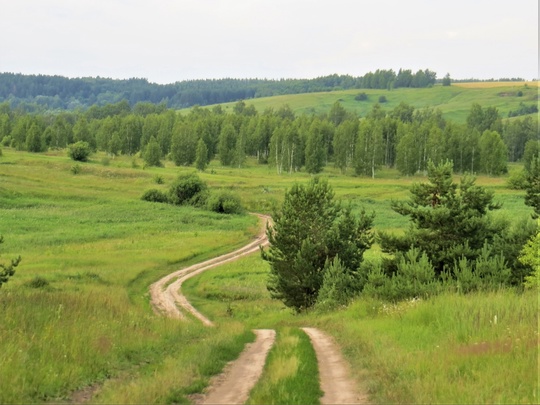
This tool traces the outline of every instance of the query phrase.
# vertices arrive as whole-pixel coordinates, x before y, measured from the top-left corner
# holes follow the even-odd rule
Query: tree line
[[[305,171],[314,174],[319,173],[328,165],[333,165],[345,173],[375,177],[382,167],[397,168],[404,176],[425,173],[430,160],[437,164],[446,160],[452,161],[454,171],[461,173],[482,173],[490,175],[500,175],[507,172],[507,162],[525,161],[526,166],[539,151],[539,133],[537,121],[530,116],[503,121],[496,108],[472,104],[465,125],[445,120],[438,109],[417,109],[404,103],[387,112],[377,103],[366,116],[360,118],[349,112],[337,101],[326,115],[296,115],[287,105],[259,113],[254,106],[241,101],[237,102],[231,113],[226,113],[219,105],[209,110],[194,106],[188,114],[182,115],[162,104],[138,103],[132,109],[126,100],[118,103],[92,107],[84,112],[63,112],[56,114],[28,114],[12,109],[8,103],[0,103],[0,140],[2,145],[33,152],[64,148],[76,142],[86,142],[91,151],[105,151],[112,157],[120,155],[132,155],[151,156],[147,164],[158,165],[165,159],[169,159],[179,166],[195,165],[202,171],[213,158],[218,158],[223,166],[242,167],[250,156],[256,158],[258,163],[271,165],[277,174]]]
[[[280,95],[362,88],[373,89],[382,89],[402,87],[428,87],[436,82],[436,73],[427,69],[414,72],[401,68],[397,74],[392,70],[379,70],[357,77],[336,74],[309,79],[236,79],[232,78],[184,81],[168,84],[160,84],[152,83],[143,78],[133,78],[125,80],[118,80],[107,78],[68,78],[60,76],[38,75],[26,75],[14,73],[0,73],[0,102],[9,101],[10,105],[32,111],[67,110],[86,109],[94,105],[117,103],[125,99],[131,106],[141,102],[147,102],[156,104],[163,103],[169,108],[184,108],[196,105],[209,105],[254,98]]]

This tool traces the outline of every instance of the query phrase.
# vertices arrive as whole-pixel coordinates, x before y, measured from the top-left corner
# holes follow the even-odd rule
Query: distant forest
[[[279,80],[259,79],[235,79],[231,78],[183,81],[164,85],[152,83],[145,79],[137,78],[118,80],[98,77],[94,78],[68,78],[60,76],[34,75],[26,75],[14,73],[0,73],[0,102],[8,101],[12,108],[20,108],[28,112],[35,112],[51,110],[85,110],[94,104],[101,106],[126,100],[131,106],[142,102],[146,103],[161,104],[168,108],[179,109],[196,105],[200,106],[279,95],[351,89],[387,89],[404,87],[421,88],[435,85],[437,78],[436,73],[427,69],[414,72],[401,68],[397,73],[392,70],[379,70],[357,77],[336,74],[312,79],[283,79]]]

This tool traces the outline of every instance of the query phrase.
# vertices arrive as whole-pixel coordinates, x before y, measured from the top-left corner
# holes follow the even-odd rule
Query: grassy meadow
[[[517,110],[521,102],[527,105],[538,103],[538,82],[474,82],[472,83],[454,83],[450,86],[437,85],[431,88],[414,89],[410,88],[400,88],[391,90],[373,89],[359,89],[327,92],[298,94],[258,98],[247,100],[247,104],[253,104],[257,110],[261,112],[268,108],[278,109],[287,103],[296,114],[312,114],[327,113],[336,101],[340,101],[346,110],[363,117],[368,113],[381,96],[386,97],[387,102],[381,104],[384,110],[392,110],[402,102],[406,103],[418,109],[429,107],[440,109],[445,119],[460,123],[464,123],[473,103],[478,103],[485,107],[496,107],[503,118],[507,117],[509,111]],[[236,102],[221,104],[225,111],[231,111]],[[364,93],[369,97],[364,101],[358,101],[354,98],[360,93]],[[518,96],[518,91],[522,91],[522,96]]]
[[[246,343],[254,339],[251,328],[274,328],[279,333],[260,382],[253,391],[250,403],[307,403],[318,397],[319,389],[313,378],[314,355],[300,326],[316,326],[327,331],[341,344],[357,378],[376,403],[425,402],[464,402],[538,403],[538,294],[506,291],[472,296],[442,296],[426,302],[403,303],[396,306],[361,299],[336,313],[294,315],[278,301],[271,300],[265,286],[269,266],[256,254],[187,280],[184,289],[192,304],[216,323],[216,328],[206,328],[193,320],[185,322],[158,317],[149,306],[148,286],[162,276],[177,269],[233,249],[249,241],[258,230],[255,216],[228,216],[195,209],[141,201],[140,196],[149,188],[165,189],[178,174],[193,172],[192,168],[177,168],[169,162],[162,168],[142,169],[142,160],[128,156],[105,161],[102,155],[93,156],[90,162],[75,165],[63,151],[35,154],[5,148],[0,159],[0,233],[6,240],[0,247],[1,261],[20,255],[23,259],[14,277],[0,289],[0,403],[71,402],[86,392],[93,392],[92,403],[188,403],[228,361],[235,358]],[[402,232],[408,223],[390,209],[390,199],[407,199],[410,185],[423,177],[402,177],[393,170],[382,171],[378,179],[342,175],[329,166],[322,175],[328,179],[338,198],[359,209],[376,212],[375,229]],[[248,211],[268,213],[282,201],[285,190],[295,182],[305,182],[311,177],[305,173],[277,176],[272,168],[251,162],[243,169],[224,168],[214,161],[201,176],[212,189],[227,189],[239,194]],[[523,193],[506,188],[506,178],[478,177],[478,183],[494,191],[496,199],[505,205],[497,215],[513,219],[528,217],[530,209],[523,204]],[[366,256],[374,260],[380,255],[376,246]],[[291,394],[294,389],[305,391],[306,396]],[[284,363],[293,371],[283,374]]]

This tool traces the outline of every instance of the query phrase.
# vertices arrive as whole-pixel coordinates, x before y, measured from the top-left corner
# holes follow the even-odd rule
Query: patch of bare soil
[[[197,404],[242,404],[247,401],[251,390],[261,376],[268,353],[274,342],[276,334],[274,330],[262,329],[264,330],[254,330],[257,336],[255,342],[248,344],[238,359],[228,364],[225,368],[222,374],[212,379],[207,392],[203,395],[195,396],[191,398]]]
[[[315,350],[318,362],[321,390],[325,393],[321,399],[321,404],[368,404],[368,398],[366,394],[358,392],[355,381],[351,379],[347,364],[344,360],[338,347],[331,337],[316,328],[302,328],[309,337]]]

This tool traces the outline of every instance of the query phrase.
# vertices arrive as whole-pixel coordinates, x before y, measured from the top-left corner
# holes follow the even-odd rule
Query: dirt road
[[[256,341],[245,348],[238,359],[228,365],[222,374],[214,379],[206,393],[192,398],[197,404],[240,404],[245,402],[248,398],[250,391],[262,374],[267,355],[275,339],[275,330],[254,330],[257,336]],[[207,326],[213,326],[212,322],[194,308],[181,292],[182,282],[202,272],[222,264],[233,261],[258,250],[261,245],[265,247],[268,243],[265,231],[267,222],[271,220],[268,216],[256,214],[260,219],[261,225],[261,231],[255,240],[247,245],[231,253],[182,269],[170,274],[150,286],[151,301],[155,309],[167,316],[181,319],[185,318],[184,310],[197,318]],[[347,366],[340,353],[339,349],[330,337],[319,330],[314,328],[303,328],[310,338],[317,355],[321,384],[324,395],[321,399],[321,404],[354,404],[367,403],[367,396],[358,394],[354,381],[349,376]]]
[[[302,328],[310,338],[317,356],[320,378],[321,390],[325,393],[321,399],[321,404],[364,404],[368,402],[366,395],[359,394],[356,390],[356,383],[350,378],[348,367],[342,356],[338,346],[334,343],[333,339],[321,331],[315,328]]]
[[[276,334],[274,330],[254,330],[257,336],[255,342],[248,345],[246,347],[238,359],[227,366],[222,374],[212,381],[208,393],[196,401],[197,404],[242,404],[248,400],[249,393],[261,376],[268,353],[274,343]]]
[[[174,272],[159,280],[150,286],[151,301],[154,308],[168,317],[184,319],[185,315],[180,311],[179,307],[190,313],[197,318],[207,326],[213,326],[212,322],[194,308],[181,293],[180,289],[184,281],[202,272],[222,264],[239,259],[244,256],[259,250],[259,246],[266,246],[268,242],[266,235],[266,223],[270,221],[270,217],[265,215],[257,214],[262,224],[261,230],[256,239],[245,246],[235,251]]]

